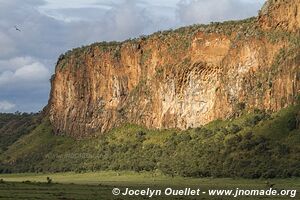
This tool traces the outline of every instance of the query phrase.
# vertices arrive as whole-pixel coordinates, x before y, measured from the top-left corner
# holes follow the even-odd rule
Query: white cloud
[[[11,110],[15,108],[16,106],[16,105],[8,101],[0,101],[0,112],[6,112]]]
[[[30,57],[18,57],[7,61],[2,61],[2,65],[4,63],[8,65],[4,68],[6,69],[0,73],[0,87],[6,86],[10,85],[15,87],[19,85],[20,87],[24,87],[24,85],[32,85],[32,84],[44,82],[48,80],[50,76],[50,71],[43,64],[36,60]]]
[[[49,77],[49,70],[42,64],[38,62],[36,62],[29,65],[27,65],[15,71],[14,75],[16,79],[27,81],[39,81],[44,80]]]
[[[23,57],[15,57],[5,60],[0,60],[0,73],[5,71],[8,70],[15,70],[24,66],[32,63],[36,61],[31,57],[27,56]]]

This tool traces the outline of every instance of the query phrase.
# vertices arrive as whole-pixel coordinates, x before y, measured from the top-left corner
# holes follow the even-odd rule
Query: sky
[[[0,0],[0,112],[38,112],[47,104],[50,90],[50,78],[54,71],[56,61],[59,55],[70,49],[95,42],[115,40],[119,41],[162,30],[194,24],[203,24],[218,21],[241,19],[256,15],[266,0],[62,0]],[[21,31],[16,30],[16,26]]]

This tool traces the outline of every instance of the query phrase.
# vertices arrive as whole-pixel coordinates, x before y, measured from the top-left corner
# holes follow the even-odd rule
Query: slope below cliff
[[[7,141],[3,150],[0,154],[0,173],[10,173],[33,172],[87,172],[103,170],[126,171],[149,171],[154,174],[161,173],[166,175],[190,177],[224,177],[265,178],[283,178],[300,177],[300,98],[298,103],[275,113],[270,114],[264,111],[257,111],[244,114],[232,120],[217,120],[198,128],[181,131],[173,130],[155,130],[135,125],[128,124],[113,129],[106,134],[91,138],[78,139],[64,136],[54,135],[49,121],[45,119],[40,122],[35,129],[24,134],[22,129],[16,129],[15,133],[18,138],[11,136],[11,140],[0,132],[0,141]],[[3,126],[10,129],[16,126],[9,122]],[[21,117],[12,115],[11,118],[19,119]]]
[[[270,0],[264,7],[260,13],[259,17],[235,22],[214,23],[210,25],[197,25],[178,29],[174,31],[157,32],[152,35],[122,42],[96,43],[89,46],[75,49],[66,53],[59,58],[52,81],[51,95],[47,109],[50,120],[56,133],[64,133],[76,137],[80,137],[105,132],[116,126],[126,123],[132,123],[145,126],[149,128],[174,128],[185,129],[206,124],[216,119],[233,118],[248,110],[259,109],[277,111],[295,102],[300,90],[300,62],[299,11],[300,0],[283,1]]]

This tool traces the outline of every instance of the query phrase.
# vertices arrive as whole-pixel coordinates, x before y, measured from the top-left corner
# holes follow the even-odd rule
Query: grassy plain
[[[281,189],[290,189],[300,191],[300,179],[276,179],[270,180],[258,179],[254,180],[225,178],[220,179],[208,178],[185,178],[177,176],[175,177],[166,176],[158,173],[142,172],[140,173],[124,171],[121,172],[108,171],[104,172],[72,173],[38,174],[33,173],[15,174],[2,174],[0,177],[4,182],[0,183],[0,199],[58,199],[90,200],[95,199],[99,200],[122,199],[149,199],[148,197],[144,196],[133,197],[115,196],[112,195],[112,189],[116,187],[121,189],[122,193],[126,188],[137,189],[145,189],[147,188],[164,190],[166,188],[181,189],[188,188],[201,189],[201,191],[206,191],[209,189],[231,189],[235,190],[236,188],[245,189],[268,189],[272,184],[274,188]],[[232,196],[228,197],[222,196],[208,196],[208,194],[202,194],[199,196],[186,196],[188,197],[174,196],[170,197],[166,196],[157,196],[150,199],[192,199],[202,199],[253,199],[281,199],[279,200],[291,199],[291,196],[253,197],[246,196],[235,198]],[[52,178],[52,184],[47,184],[47,177]],[[298,195],[293,199],[299,199]]]

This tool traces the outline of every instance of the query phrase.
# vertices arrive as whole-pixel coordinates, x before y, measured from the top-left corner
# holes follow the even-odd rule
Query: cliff
[[[299,35],[300,21],[300,0],[270,0],[265,4],[258,17],[252,18],[246,20],[190,26],[171,31],[158,32],[138,39],[121,42],[97,43],[70,51],[60,57],[57,63],[55,74],[52,79],[52,87],[47,111],[51,122],[57,134],[67,134],[78,138],[105,132],[116,126],[126,123],[132,123],[141,125],[151,128],[174,128],[185,129],[206,124],[213,120],[231,118],[237,116],[242,112],[253,109],[262,109],[272,111],[277,111],[295,102],[300,90],[300,39]]]
[[[299,0],[268,0],[263,7],[260,12],[260,14],[259,19],[261,24],[264,29],[268,29],[279,28],[285,30],[291,31],[295,31],[299,30],[300,24],[300,5]]]

